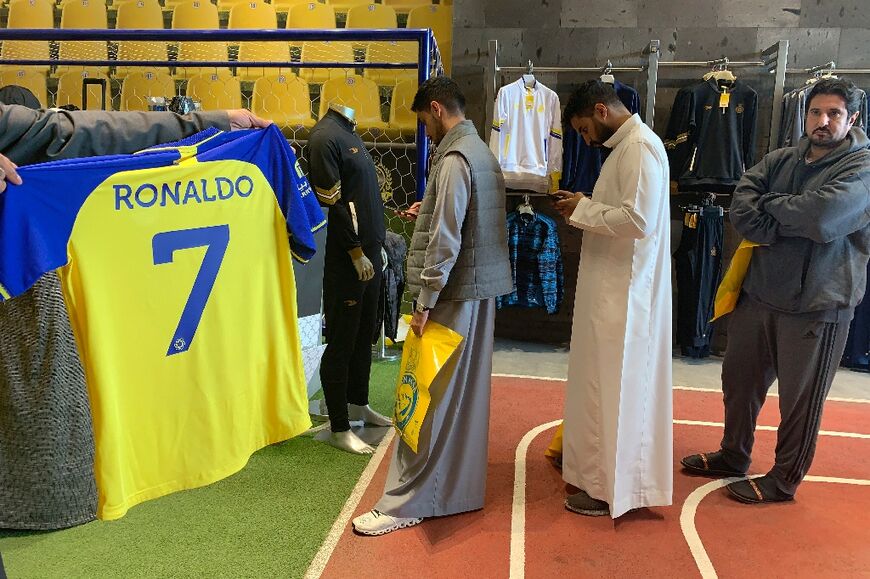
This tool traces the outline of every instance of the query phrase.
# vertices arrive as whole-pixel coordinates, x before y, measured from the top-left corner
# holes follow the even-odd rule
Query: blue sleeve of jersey
[[[27,166],[18,170],[24,184],[19,186],[9,185],[4,193],[0,193],[0,301],[15,297],[27,291],[44,274],[64,266],[68,261],[67,247],[79,210],[93,190],[112,174],[119,171],[165,164],[178,156],[176,152],[165,155],[153,155],[147,160],[131,160],[130,155],[123,155],[64,160]]]

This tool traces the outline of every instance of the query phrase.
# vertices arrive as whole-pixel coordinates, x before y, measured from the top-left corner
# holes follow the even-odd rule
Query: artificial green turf
[[[67,530],[50,532],[20,532],[0,531],[0,550],[10,579],[38,578],[191,577],[302,577],[369,459],[339,451],[303,435],[284,443],[270,446],[254,454],[243,471],[207,487],[181,492],[137,505],[117,522],[98,521]],[[398,362],[373,363],[370,402],[379,411],[391,416]]]

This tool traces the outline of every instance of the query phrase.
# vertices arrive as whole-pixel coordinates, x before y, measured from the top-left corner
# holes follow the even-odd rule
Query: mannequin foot
[[[348,404],[348,412],[349,420],[354,421],[362,421],[366,424],[375,426],[386,427],[392,426],[393,423],[391,419],[373,410],[368,404],[363,406],[352,404]]]
[[[374,448],[364,442],[351,430],[339,432],[333,432],[327,441],[330,445],[341,450],[355,454],[366,455],[374,453]]]

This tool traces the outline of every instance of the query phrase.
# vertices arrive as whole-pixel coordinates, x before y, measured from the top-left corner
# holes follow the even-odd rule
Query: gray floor
[[[568,350],[564,347],[497,339],[494,353],[493,372],[500,374],[512,374],[566,379]],[[698,361],[681,358],[674,358],[673,374],[675,386],[693,387],[720,391],[721,358],[712,357]],[[832,386],[830,397],[870,400],[870,374],[854,372],[846,369],[840,369]]]

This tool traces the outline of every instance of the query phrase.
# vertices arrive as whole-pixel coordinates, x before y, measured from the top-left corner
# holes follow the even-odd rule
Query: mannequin
[[[375,450],[350,429],[350,421],[381,427],[391,426],[391,420],[372,409],[367,402],[371,362],[371,345],[377,329],[377,313],[383,265],[381,253],[385,235],[384,212],[375,166],[362,141],[355,131],[355,110],[347,106],[332,102],[327,112],[311,131],[309,177],[321,204],[329,208],[324,278],[324,305],[327,345],[321,364],[320,375],[330,419],[331,433],[327,441],[331,446],[356,454],[371,454]]]

